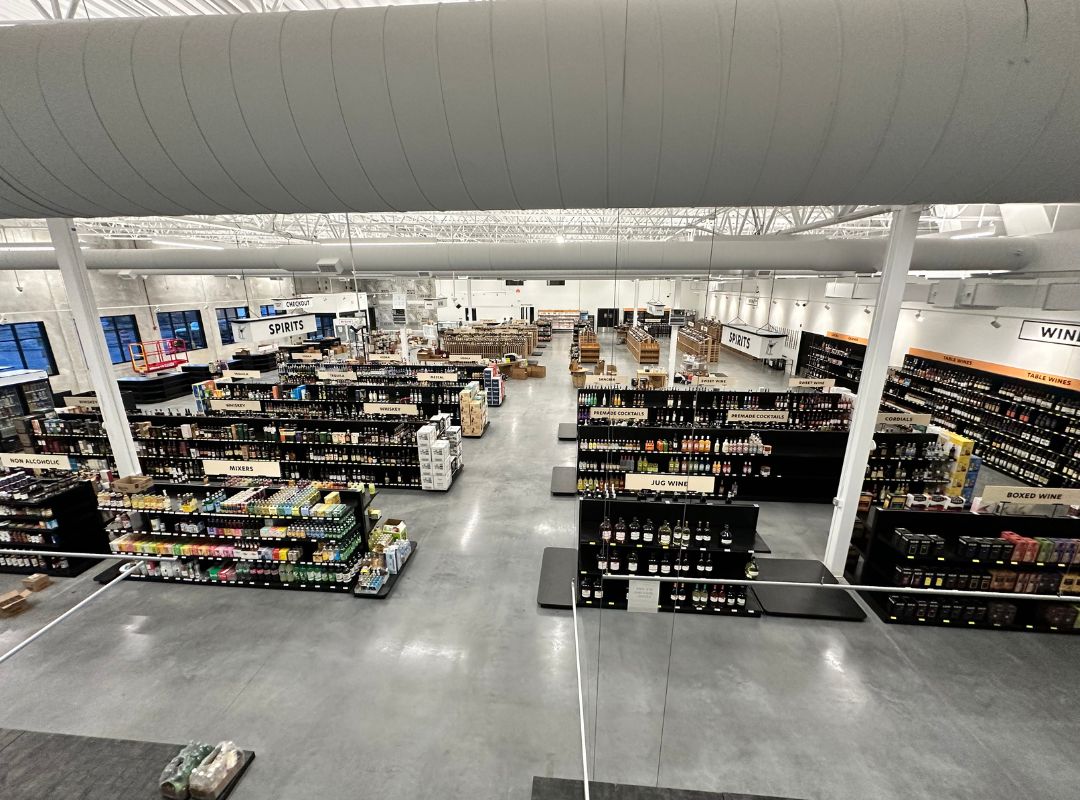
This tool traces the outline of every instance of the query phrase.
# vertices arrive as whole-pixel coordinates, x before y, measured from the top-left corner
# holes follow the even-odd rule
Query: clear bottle
[[[659,534],[659,544],[662,546],[670,546],[672,542],[672,530],[668,522],[665,520],[661,525],[658,532]]]
[[[628,537],[630,542],[639,542],[641,539],[641,527],[637,517],[635,516],[629,524],[628,529]]]

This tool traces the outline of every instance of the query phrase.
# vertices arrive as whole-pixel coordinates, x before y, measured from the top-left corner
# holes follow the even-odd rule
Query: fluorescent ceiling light
[[[221,250],[226,249],[222,246],[205,244],[182,242],[153,239],[150,241],[154,244],[170,247],[174,247],[198,249]]]
[[[996,232],[993,227],[982,229],[969,233],[963,233],[949,237],[951,239],[963,239],[993,236]]]
[[[919,277],[931,279],[942,279],[957,278],[964,279],[972,277],[976,275],[980,276],[985,275],[1008,273],[1013,272],[1010,270],[939,270],[935,271],[924,271],[910,272],[909,275]]]
[[[54,247],[50,245],[28,245],[24,246],[14,245],[0,245],[0,251],[22,252],[35,251],[53,251]]]

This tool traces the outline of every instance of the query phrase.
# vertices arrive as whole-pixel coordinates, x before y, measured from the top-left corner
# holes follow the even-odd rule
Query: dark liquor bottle
[[[597,569],[601,572],[606,572],[608,568],[608,557],[606,544],[602,544],[597,556]]]
[[[602,600],[603,596],[603,580],[598,578],[595,582],[593,586],[593,599],[597,601]]]
[[[733,542],[733,534],[729,526],[726,522],[722,528],[719,537],[720,544],[725,547],[730,546]]]
[[[637,517],[635,516],[629,524],[628,529],[628,533],[629,541],[633,542],[637,542],[641,540],[641,527]]]
[[[621,562],[618,548],[612,548],[608,560],[608,568],[611,573],[616,573],[620,571]]]
[[[658,574],[659,568],[657,560],[655,554],[650,554],[647,568],[649,574],[654,575]]]
[[[612,526],[610,521],[606,516],[600,524],[600,538],[606,542],[612,540]]]
[[[670,546],[672,542],[672,530],[666,519],[661,525],[658,532],[659,536],[659,544],[662,546]]]
[[[643,543],[648,544],[654,543],[655,539],[655,534],[653,522],[651,518],[647,518],[644,523],[642,529],[642,539]]]
[[[637,574],[638,570],[638,560],[635,552],[631,551],[627,559],[627,572],[633,574]]]
[[[746,564],[745,571],[746,578],[750,580],[755,580],[759,574],[758,566],[755,558],[752,555]]]
[[[627,528],[624,520],[620,517],[616,523],[614,529],[614,536],[615,542],[621,544],[626,542],[627,534]]]
[[[580,595],[583,600],[591,599],[592,595],[592,587],[591,582],[587,579],[583,579],[580,584]]]
[[[660,574],[664,576],[671,575],[672,571],[671,563],[666,552],[662,557],[660,564]]]

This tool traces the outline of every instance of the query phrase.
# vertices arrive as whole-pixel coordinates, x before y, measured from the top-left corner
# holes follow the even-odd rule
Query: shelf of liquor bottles
[[[866,344],[846,340],[831,336],[805,331],[801,334],[796,366],[796,374],[809,377],[833,379],[838,386],[857,391],[866,350]]]
[[[366,363],[336,360],[318,361],[297,361],[284,356],[279,362],[278,369],[279,378],[286,383],[315,383],[329,380],[348,381],[382,385],[435,384],[447,381],[465,382],[483,379],[484,363],[446,362],[441,363],[427,362],[419,365]]]
[[[865,520],[865,548],[849,577],[852,582],[896,588],[895,595],[867,594],[863,596],[885,622],[1039,632],[1078,632],[1080,623],[1080,518],[1067,516],[1011,515],[957,511],[929,511],[873,506]],[[907,588],[1001,592],[1001,600],[979,597],[937,597],[904,593]],[[1062,595],[1061,602],[1019,600],[1022,594]]]
[[[952,475],[950,467],[956,456],[939,439],[937,434],[913,433],[876,433],[874,439],[874,447],[869,455],[862,491],[868,492],[879,501],[884,501],[886,497],[911,493],[939,493],[951,483]]]
[[[955,431],[975,441],[975,453],[994,468],[1030,484],[1057,488],[1080,486],[1080,392],[908,354],[902,367],[890,373],[885,389],[885,398],[905,408],[931,414],[934,423]]]
[[[675,583],[659,584],[658,610],[751,616],[760,615],[760,606],[752,591],[743,587],[693,583],[697,580],[744,580],[757,574],[754,550],[758,506],[746,503],[713,503],[584,498],[579,501],[578,600],[585,606],[627,608],[628,582],[602,579],[611,576],[647,576],[685,579]]]

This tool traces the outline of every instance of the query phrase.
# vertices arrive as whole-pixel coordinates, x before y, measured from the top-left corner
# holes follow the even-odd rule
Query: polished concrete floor
[[[509,397],[483,439],[466,442],[466,469],[448,494],[382,491],[375,505],[407,520],[422,548],[394,595],[384,603],[318,594],[186,586],[122,585],[0,667],[0,727],[160,741],[231,738],[260,755],[234,796],[238,798],[528,798],[532,776],[581,777],[573,625],[569,612],[543,611],[534,604],[542,548],[574,545],[576,500],[548,495],[550,466],[575,462],[574,444],[555,440],[556,423],[574,419],[574,396],[566,372],[566,335],[546,349],[547,379],[509,382]],[[1080,777],[1073,750],[1080,730],[1073,691],[1080,673],[1076,638],[884,626],[874,615],[861,624],[788,619],[724,619],[588,611],[578,621],[586,676],[587,728],[595,780],[831,800],[950,798],[992,800],[1075,797]],[[824,547],[830,507],[774,503],[763,505],[760,529],[777,556],[820,556]],[[20,617],[0,620],[0,651],[98,587],[85,577],[56,582]],[[731,356],[719,368],[759,385],[780,386],[784,376]],[[615,363],[629,368],[625,347],[615,347]],[[14,576],[0,575],[0,592],[17,583]]]

